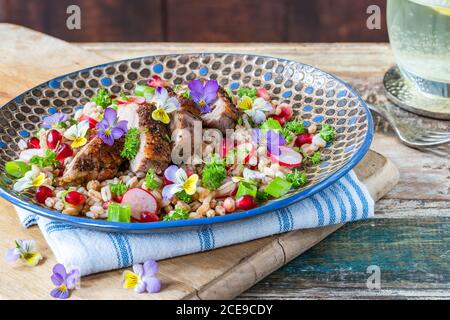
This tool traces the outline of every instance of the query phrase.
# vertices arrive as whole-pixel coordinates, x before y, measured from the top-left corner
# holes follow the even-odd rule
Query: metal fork
[[[415,148],[422,148],[442,145],[450,142],[450,131],[443,131],[429,130],[411,126],[411,124],[404,121],[393,113],[388,111],[388,109],[384,106],[371,104],[367,103],[369,109],[374,111],[383,117],[391,125],[403,144]]]

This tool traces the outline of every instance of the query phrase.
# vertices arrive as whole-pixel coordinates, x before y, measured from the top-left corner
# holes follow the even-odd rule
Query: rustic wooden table
[[[376,117],[377,132],[371,148],[390,158],[399,167],[401,176],[399,184],[375,205],[378,216],[374,219],[345,226],[303,255],[261,281],[237,298],[243,299],[286,298],[347,298],[450,297],[450,271],[448,265],[450,254],[450,234],[450,162],[448,154],[443,156],[414,150],[400,144],[386,123]],[[383,72],[395,62],[387,44],[209,44],[139,43],[99,43],[83,44],[79,43],[80,47],[114,60],[154,54],[189,52],[248,52],[291,59],[314,65],[339,76],[354,85],[367,100],[379,103],[386,103],[380,84]],[[381,271],[381,290],[367,290],[366,282],[369,275],[366,271],[369,265],[378,265]],[[429,125],[450,130],[450,122],[435,122],[411,120],[417,125]]]
[[[385,122],[376,117],[377,131],[371,148],[390,158],[400,169],[400,183],[377,204],[375,219],[345,226],[298,258],[272,274],[238,297],[244,299],[379,298],[450,298],[450,152],[448,148],[440,155],[429,152],[423,152],[406,147],[399,142],[393,132]],[[383,43],[371,44],[342,43],[336,44],[218,44],[132,43],[97,43],[93,44],[79,44],[82,48],[116,59],[128,58],[152,54],[211,51],[243,52],[282,57],[313,65],[335,74],[352,84],[364,98],[376,103],[386,103],[381,84],[382,75],[395,62],[389,46]],[[367,268],[372,265],[379,266],[381,273],[381,290],[367,290],[366,283],[368,277]],[[411,119],[412,125],[429,125],[450,131],[450,123]]]

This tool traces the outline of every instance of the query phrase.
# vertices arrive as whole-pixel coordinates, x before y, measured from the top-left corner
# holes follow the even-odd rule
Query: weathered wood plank
[[[418,219],[389,219],[383,218],[348,224],[298,258],[261,281],[251,289],[241,295],[240,298],[334,298],[338,297],[349,298],[436,297],[450,297],[450,276],[448,265],[450,254],[450,217],[431,217]],[[381,271],[381,290],[368,290],[365,284],[369,276],[366,272],[369,265],[379,266]]]

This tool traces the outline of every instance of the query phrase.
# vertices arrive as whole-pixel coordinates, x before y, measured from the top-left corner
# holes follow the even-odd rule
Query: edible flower
[[[190,90],[190,94],[193,100],[202,113],[208,113],[212,111],[211,104],[214,103],[217,98],[217,94],[219,87],[217,80],[208,80],[204,86],[200,80],[193,80],[189,82],[188,86]]]
[[[97,136],[101,138],[106,145],[112,146],[114,143],[114,141],[119,139],[128,132],[127,126],[129,121],[124,120],[117,122],[117,112],[112,108],[107,108],[104,113],[102,121],[97,124]]]
[[[51,296],[58,299],[66,299],[69,297],[70,291],[75,289],[78,281],[80,277],[80,270],[77,268],[73,268],[68,272],[63,264],[56,264],[53,268],[53,273],[51,277],[53,284],[58,286],[50,292]]]
[[[6,257],[5,257],[8,262],[14,262],[20,259],[29,266],[36,266],[42,258],[42,255],[37,251],[36,246],[36,242],[33,240],[15,240],[15,248],[8,249],[6,253]]]
[[[71,146],[73,149],[78,148],[84,146],[87,142],[86,136],[88,129],[89,131],[90,124],[89,126],[89,121],[85,120],[83,121],[82,121],[77,124],[75,124],[69,128],[64,132],[64,137],[67,139],[72,141]]]
[[[266,116],[265,112],[269,112],[273,110],[272,105],[267,101],[262,98],[256,98],[253,102],[248,96],[244,96],[239,103],[239,107],[244,110],[245,113],[250,116],[255,124],[260,124],[266,120]]]
[[[42,127],[48,129],[58,127],[59,124],[66,121],[70,119],[69,115],[62,113],[55,113],[55,114],[48,116],[43,119]]]
[[[197,174],[193,174],[188,177],[186,172],[183,168],[179,168],[175,165],[171,165],[165,170],[164,174],[165,178],[173,183],[165,186],[162,191],[162,195],[164,199],[171,199],[175,194],[179,192],[184,191],[189,195],[193,195],[196,191],[197,187],[197,182],[199,178]]]
[[[280,133],[274,130],[262,130],[255,127],[252,131],[252,137],[254,142],[258,145],[266,145],[269,153],[275,155],[279,155],[280,151],[279,147],[285,145],[286,141]]]
[[[154,75],[147,81],[147,85],[150,87],[156,88],[161,87],[165,87],[167,86],[167,82],[161,79],[159,76],[155,75]]]
[[[33,166],[33,168],[29,171],[25,173],[24,177],[17,180],[13,186],[13,189],[18,192],[20,192],[26,189],[43,185],[46,180],[46,175],[42,172],[37,167]]]
[[[170,113],[180,108],[180,104],[176,97],[169,97],[168,92],[164,87],[157,87],[154,99],[156,100],[156,109],[152,113],[152,118],[156,121],[160,121],[165,124],[168,124],[170,121],[169,113]]]
[[[244,168],[243,172],[243,176],[241,177],[238,176],[232,177],[232,181],[238,183],[236,182],[248,181],[246,182],[257,180],[261,180],[265,178],[266,176],[265,174],[261,172],[256,170],[252,170],[248,168]]]
[[[127,289],[134,289],[136,293],[142,293],[146,292],[153,293],[159,292],[161,288],[161,284],[160,280],[156,276],[157,271],[158,273],[159,268],[158,264],[154,260],[149,259],[142,264],[137,264],[133,265],[133,271],[126,270],[123,274],[123,287]]]

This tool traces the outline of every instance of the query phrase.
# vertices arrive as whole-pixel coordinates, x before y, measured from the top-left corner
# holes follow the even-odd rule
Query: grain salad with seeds
[[[185,84],[172,86],[157,76],[153,76],[143,85],[136,85],[134,91],[113,96],[105,89],[99,89],[95,96],[72,115],[58,112],[44,118],[39,130],[30,139],[19,141],[20,153],[18,159],[5,164],[5,171],[14,181],[13,190],[33,194],[35,202],[66,215],[87,217],[93,219],[106,219],[111,222],[138,223],[214,217],[252,209],[270,200],[280,198],[308,183],[304,168],[321,164],[321,150],[334,141],[335,131],[329,124],[304,123],[299,115],[294,116],[291,106],[277,103],[264,88],[241,87],[236,90],[221,87],[216,80],[196,79]]]

